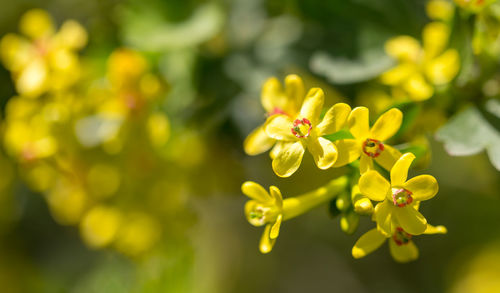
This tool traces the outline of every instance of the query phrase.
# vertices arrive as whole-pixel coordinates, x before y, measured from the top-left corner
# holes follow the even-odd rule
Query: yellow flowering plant
[[[390,246],[393,257],[400,263],[416,259],[418,252],[410,238],[414,235],[440,233],[444,233],[445,227],[432,227],[418,210],[419,202],[435,197],[438,187],[436,179],[429,175],[420,175],[407,181],[408,171],[411,164],[416,157],[411,153],[402,154],[398,149],[385,143],[399,131],[403,121],[403,112],[396,108],[389,109],[379,117],[370,128],[369,111],[366,107],[358,107],[352,110],[349,105],[341,103],[336,104],[326,110],[321,119],[321,114],[324,101],[324,92],[319,88],[312,88],[306,95],[299,110],[292,116],[279,111],[268,117],[266,122],[251,134],[245,142],[245,149],[251,141],[253,150],[265,151],[273,147],[272,168],[278,177],[289,177],[299,168],[306,148],[312,154],[316,166],[321,170],[349,166],[342,176],[319,188],[306,194],[295,197],[283,198],[278,187],[272,186],[268,192],[256,183],[249,181],[242,184],[242,192],[252,199],[245,204],[245,214],[249,223],[255,226],[265,226],[259,246],[262,253],[269,253],[273,248],[283,221],[305,213],[315,206],[330,201],[330,214],[341,215],[340,226],[345,233],[351,234],[356,231],[361,216],[370,216],[377,224],[377,228],[370,231],[361,238],[353,249],[353,256],[358,259],[379,247],[387,238],[391,238]],[[272,78],[265,83],[263,92],[267,94],[270,84],[276,84],[276,97],[280,97],[290,106],[290,95],[285,95],[276,79]],[[380,174],[378,166],[390,172],[390,183]],[[299,79],[288,76],[288,84]],[[374,207],[372,201],[379,203]],[[257,145],[260,141],[262,149]]]

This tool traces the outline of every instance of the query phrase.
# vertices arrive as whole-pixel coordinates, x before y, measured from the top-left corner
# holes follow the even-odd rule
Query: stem
[[[315,190],[311,191],[299,196],[286,199],[283,202],[283,220],[287,220],[293,218],[302,214],[321,204],[329,201],[334,198],[343,191],[344,191],[347,186],[348,182],[347,176],[342,176],[331,181],[327,184]]]

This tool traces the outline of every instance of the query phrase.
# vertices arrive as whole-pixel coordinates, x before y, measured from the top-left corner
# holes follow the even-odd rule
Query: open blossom
[[[279,80],[273,77],[268,79],[263,86],[261,96],[261,103],[266,111],[266,115],[270,117],[276,114],[283,114],[293,118],[299,111],[305,95],[304,85],[302,79],[296,75],[288,75],[285,79],[285,87],[283,88]],[[248,135],[244,142],[244,150],[249,155],[257,155],[267,151],[275,145],[276,140],[268,136],[264,130],[264,125],[260,125]]]
[[[248,222],[254,226],[265,226],[261,239],[259,247],[262,253],[267,253],[271,251],[277,239],[282,222],[301,215],[307,212],[313,208],[329,201],[340,193],[346,188],[348,181],[346,176],[342,176],[331,181],[325,185],[319,188],[295,197],[290,197],[284,200],[279,189],[274,186],[270,186],[270,192],[268,192],[260,185],[254,182],[250,181],[243,183],[241,191],[251,199],[245,205],[245,214]]]
[[[328,169],[334,164],[337,158],[337,147],[330,141],[321,136],[333,133],[343,128],[350,109],[349,105],[342,103],[335,104],[326,113],[323,119],[320,122],[320,115],[323,107],[324,99],[324,92],[319,88],[312,88],[307,95],[298,114],[294,118],[287,115],[279,114],[274,115],[268,119],[265,125],[265,131],[268,136],[281,142],[273,158],[272,167],[276,174],[281,177],[289,177],[299,168],[306,148],[311,153],[318,168],[323,169]]]
[[[405,263],[417,259],[419,254],[418,249],[412,239],[412,235],[408,233],[402,228],[398,226],[390,237],[387,237],[375,228],[368,231],[360,237],[352,249],[352,256],[357,259],[364,257],[377,249],[388,239],[390,252],[395,261]],[[423,234],[444,234],[448,232],[445,226],[433,226],[428,224]]]
[[[11,71],[16,87],[17,92],[23,96],[35,98],[47,92],[63,90],[76,82],[80,75],[80,66],[76,52],[85,46],[87,39],[87,34],[84,28],[74,20],[65,21],[60,29],[56,32],[52,19],[48,13],[40,9],[33,9],[24,14],[20,22],[20,29],[24,36],[13,34],[8,34],[3,37],[0,43],[0,53],[2,61],[7,69]]]
[[[387,236],[394,234],[394,223],[398,223],[407,233],[414,235],[418,235],[425,232],[427,225],[427,220],[418,210],[416,205],[421,201],[427,200],[435,196],[438,191],[438,184],[435,178],[429,175],[420,175],[407,180],[408,170],[415,157],[412,153],[406,153],[395,163],[390,172],[391,183],[390,183],[376,171],[372,170],[368,171],[361,176],[359,182],[360,192],[372,200],[381,202],[376,205],[373,217],[377,223],[377,227],[379,231]]]
[[[347,122],[350,131],[355,139],[345,139],[337,141],[336,145],[339,152],[338,158],[333,167],[339,167],[352,162],[360,158],[360,174],[373,169],[373,160],[386,169],[389,170],[400,156],[400,152],[394,148],[384,143],[388,139],[392,137],[400,128],[402,121],[402,112],[395,108],[389,110],[380,116],[371,128],[369,126],[369,110],[365,107],[356,107],[349,115]]]
[[[279,234],[279,230],[283,219],[283,199],[280,191],[276,186],[271,186],[269,194],[261,185],[254,182],[248,181],[242,185],[242,192],[252,199],[245,204],[245,214],[249,223],[255,226],[261,226],[266,225],[265,229],[262,235],[259,248],[262,253],[267,253],[271,251]]]
[[[434,95],[434,87],[448,84],[453,80],[459,71],[460,65],[459,55],[456,49],[449,49],[445,50],[450,34],[450,29],[448,25],[442,22],[436,21],[426,25],[423,31],[423,47],[419,41],[409,36],[400,36],[393,38],[386,42],[385,49],[388,55],[397,60],[398,64],[381,75],[380,80],[383,84],[391,86],[414,101],[420,101],[428,99]]]

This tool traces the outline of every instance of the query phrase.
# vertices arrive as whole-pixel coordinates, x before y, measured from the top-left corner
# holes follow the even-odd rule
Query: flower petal
[[[242,192],[248,197],[260,202],[267,202],[271,200],[272,200],[272,198],[269,194],[260,184],[251,181],[247,181],[245,182],[244,182],[241,188]]]
[[[270,237],[271,239],[275,239],[278,237],[280,228],[282,221],[283,217],[282,214],[279,214],[277,218],[275,223],[272,226],[270,233]]]
[[[354,258],[358,259],[363,257],[369,254],[380,247],[386,239],[386,237],[375,229],[370,230],[361,236],[357,241],[352,249],[352,254]]]
[[[359,182],[359,188],[362,194],[375,201],[383,201],[386,197],[391,187],[389,182],[375,170],[371,170],[366,172],[360,177]]]
[[[345,126],[348,116],[351,110],[350,106],[344,103],[337,103],[328,110],[320,124],[317,127],[318,135],[320,136],[337,132]]]
[[[434,59],[430,61],[425,68],[427,77],[433,84],[437,85],[441,85],[449,83],[457,74],[459,70],[460,66],[460,57],[458,51],[454,49],[449,49],[441,55]]]
[[[369,112],[368,108],[364,107],[357,107],[352,110],[348,117],[348,126],[352,135],[358,139],[363,139],[369,137]]]
[[[244,146],[244,150],[247,154],[252,156],[260,154],[269,150],[275,144],[276,140],[269,137],[264,130],[264,126],[260,126],[254,130],[248,135],[243,144]]]
[[[309,90],[309,91],[303,103],[300,112],[300,116],[299,114],[300,119],[306,118],[311,121],[313,127],[318,125],[320,115],[323,107],[324,99],[324,93],[322,89],[318,88],[313,88]]]
[[[399,129],[401,125],[403,114],[399,109],[393,108],[383,114],[378,118],[373,126],[370,131],[371,138],[379,140],[384,141],[388,139],[394,135]]]
[[[298,142],[291,142],[283,144],[279,154],[273,159],[272,166],[274,171],[278,176],[283,177],[288,177],[292,175],[300,166],[305,149],[301,142],[297,141]]]
[[[388,55],[398,60],[408,61],[415,62],[419,56],[422,49],[420,45],[419,41],[412,37],[408,36],[399,36],[389,39],[385,44],[385,50]]]
[[[282,207],[283,203],[283,200],[282,195],[279,189],[275,186],[270,186],[270,193],[271,197],[275,200],[276,204],[280,207]]]
[[[276,239],[272,239],[270,238],[271,228],[272,227],[271,224],[267,224],[265,228],[263,233],[261,237],[259,248],[261,253],[266,254],[270,252],[273,248],[274,244],[275,246]]]
[[[425,58],[429,60],[440,54],[446,46],[449,38],[450,33],[450,29],[448,25],[442,22],[437,21],[429,23],[425,26],[422,33],[424,49],[425,53]]]
[[[418,211],[411,206],[406,206],[399,208],[395,208],[394,211],[396,218],[403,229],[408,233],[414,235],[418,235],[423,234],[427,227],[427,221],[423,215]]]
[[[384,151],[381,152],[379,156],[375,158],[375,161],[386,170],[390,171],[393,166],[401,156],[401,153],[396,149],[389,145],[385,144],[384,145]]]
[[[333,166],[336,167],[340,167],[352,162],[359,158],[361,153],[361,147],[358,141],[354,139],[345,139],[343,140],[339,140],[334,142],[336,146],[338,154],[337,160]]]
[[[427,200],[433,197],[437,194],[439,188],[437,181],[433,176],[429,175],[421,175],[410,179],[402,186],[406,189],[412,192],[412,196],[415,201],[420,201]]]
[[[274,77],[270,77],[272,78],[267,79],[263,85],[261,93],[261,103],[265,110],[269,113],[273,113],[277,108],[282,110],[286,102],[286,96],[283,90],[283,88],[279,80]]]
[[[413,241],[409,241],[407,244],[403,245],[397,245],[394,240],[390,239],[389,244],[390,252],[393,258],[398,262],[404,263],[407,262],[412,261],[417,259],[419,254],[418,248],[416,246]]]
[[[304,85],[302,79],[297,75],[293,74],[289,75],[285,78],[285,92],[290,102],[290,106],[286,107],[289,115],[296,115],[299,111],[304,99],[305,93]]]
[[[447,229],[446,227],[441,225],[437,226],[433,226],[429,224],[427,224],[427,227],[424,233],[425,234],[445,234],[447,233]]]
[[[411,76],[417,72],[418,68],[412,63],[402,63],[384,72],[380,77],[380,82],[386,85],[393,86],[401,84],[407,80]]]
[[[362,174],[370,170],[372,170],[374,169],[373,162],[372,158],[363,153],[361,153],[360,158],[360,164],[359,170],[360,168],[360,174]]]
[[[403,85],[403,89],[409,94],[411,99],[415,101],[421,101],[429,99],[434,93],[434,89],[425,79],[420,73],[415,73],[407,79]]]
[[[373,220],[375,220],[377,224],[377,230],[381,233],[385,235],[386,237],[390,237],[392,234],[392,210],[391,203],[386,200],[377,204],[375,207],[373,216]]]
[[[286,143],[286,142],[281,141],[277,141],[273,148],[271,150],[269,154],[270,158],[273,159],[280,153],[282,146],[282,145]]]
[[[336,160],[338,155],[337,150],[334,144],[330,141],[322,137],[316,139],[312,139],[308,140],[307,146],[310,152],[313,156],[315,162],[318,168],[324,170],[330,168],[334,164]]]
[[[264,125],[264,129],[266,133],[269,137],[277,140],[281,140],[290,141],[297,140],[297,137],[293,135],[292,130],[293,123],[289,117],[285,115],[274,115],[269,117]]]
[[[415,155],[411,153],[405,153],[398,159],[390,171],[391,185],[394,186],[401,186],[406,182],[409,168],[411,164],[415,158]]]

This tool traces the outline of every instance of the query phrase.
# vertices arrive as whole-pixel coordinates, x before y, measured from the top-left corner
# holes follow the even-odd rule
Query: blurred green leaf
[[[500,171],[500,133],[484,118],[479,110],[475,107],[470,107],[456,115],[444,126],[440,128],[436,134],[436,138],[444,143],[444,147],[449,154],[453,156],[464,156],[476,154],[483,150],[487,151],[490,160],[496,169]]]
[[[161,16],[157,10],[145,8],[139,11],[130,9],[124,9],[121,17],[124,37],[126,42],[137,48],[148,51],[161,51],[175,49],[180,49],[195,46],[207,41],[220,31],[224,22],[224,15],[221,9],[216,4],[207,4],[199,6],[187,20],[177,23],[171,23],[167,21]]]

